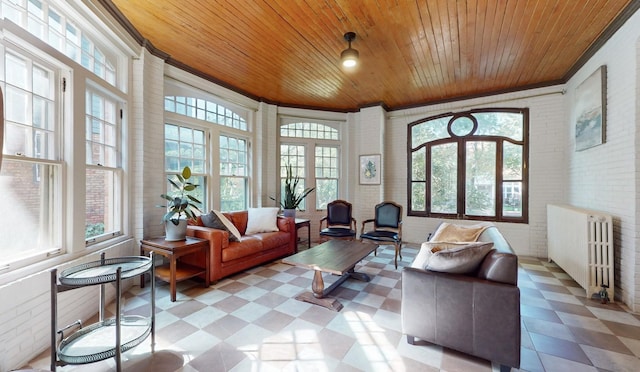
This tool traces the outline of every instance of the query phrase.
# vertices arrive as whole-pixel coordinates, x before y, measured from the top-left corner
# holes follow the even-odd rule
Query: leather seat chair
[[[356,235],[356,221],[352,216],[352,204],[343,200],[336,200],[331,202],[327,206],[327,216],[322,218],[320,221],[319,231],[320,239],[325,241],[329,239],[355,239]]]
[[[373,243],[380,245],[394,244],[395,248],[394,264],[397,270],[397,259],[399,255],[402,260],[401,252],[402,230],[402,206],[394,202],[386,201],[375,206],[375,215],[374,219],[363,220],[360,241],[366,239]],[[373,223],[373,229],[365,232],[365,225],[369,223]]]

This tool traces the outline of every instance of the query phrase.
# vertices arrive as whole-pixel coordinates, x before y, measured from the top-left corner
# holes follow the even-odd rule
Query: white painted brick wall
[[[386,199],[393,200],[393,195],[385,195],[388,177],[386,177],[389,171],[390,165],[385,145],[385,137],[384,110],[380,107],[369,107],[362,110],[354,115],[354,124],[355,132],[351,138],[349,145],[354,147],[355,151],[351,152],[352,162],[354,171],[350,173],[352,178],[350,182],[353,187],[354,192],[351,199],[353,206],[353,215],[359,223],[357,227],[361,229],[361,221],[374,217],[374,209],[375,205]],[[381,154],[381,185],[359,185],[359,179],[360,166],[359,161],[359,155],[370,155],[373,154]],[[373,227],[369,224],[368,228]]]
[[[51,298],[51,279],[50,271],[46,270],[13,282],[0,287],[0,348],[0,371],[7,371],[19,368],[44,351],[50,350]],[[88,320],[98,312],[99,306],[99,286],[92,286],[59,293],[58,298],[58,329],[80,318],[86,326]],[[131,255],[135,242],[131,238],[105,250],[107,257],[115,257]],[[95,253],[58,267],[58,274],[65,269],[79,264],[99,260],[99,253]],[[107,286],[107,302],[114,300],[114,291],[112,286]],[[124,289],[131,285],[131,279],[122,285]]]
[[[640,123],[638,108],[640,64],[639,63],[640,13],[636,13],[606,44],[598,53],[583,66],[567,84],[568,100],[568,108],[575,98],[575,88],[601,65],[607,65],[607,109],[606,142],[602,145],[579,152],[575,152],[573,146],[574,131],[573,117],[569,116],[566,127],[570,139],[568,153],[569,194],[567,199],[571,205],[603,211],[614,215],[614,236],[616,280],[620,287],[616,289],[616,294],[631,308],[637,312],[640,308],[640,249],[640,241],[638,236],[640,205],[637,186],[639,182],[638,163],[640,140],[636,129]]]
[[[135,68],[134,78],[144,76],[143,80],[135,84],[133,94],[136,117],[134,121],[137,135],[132,150],[136,152],[137,159],[142,159],[142,163],[135,174],[136,180],[134,197],[143,200],[142,231],[138,228],[135,233],[137,239],[159,236],[164,235],[164,226],[162,222],[163,209],[155,206],[162,204],[161,194],[165,192],[166,184],[164,173],[164,61],[143,49],[140,60],[134,62]]]
[[[566,159],[565,152],[567,137],[564,128],[566,101],[565,96],[561,94],[563,86],[558,86],[522,92],[506,94],[465,101],[390,112],[386,121],[384,144],[386,157],[385,161],[384,196],[401,204],[407,209],[407,157],[406,153],[407,135],[407,124],[419,119],[446,112],[464,111],[480,107],[528,107],[530,111],[530,143],[529,166],[530,187],[529,224],[498,224],[518,254],[542,257],[546,257],[546,204],[562,201],[566,195]],[[429,232],[433,231],[439,220],[429,218],[405,217],[403,223],[403,239],[408,242],[419,243],[423,241]],[[362,125],[360,136],[371,135]],[[373,203],[370,195],[364,203]],[[368,122],[374,118],[367,118]]]

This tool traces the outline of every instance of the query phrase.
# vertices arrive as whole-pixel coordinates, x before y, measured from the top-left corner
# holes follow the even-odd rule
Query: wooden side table
[[[170,284],[171,302],[176,301],[176,283],[180,281],[204,274],[205,280],[205,287],[210,286],[210,258],[209,241],[204,239],[189,237],[182,241],[166,241],[163,236],[158,238],[144,239],[140,241],[141,245],[141,255],[146,255],[147,252],[153,252],[168,258],[170,264],[160,266],[155,269],[155,277],[162,279]],[[203,251],[206,257],[205,265],[205,269],[183,263],[178,264],[177,259],[182,256],[198,252]],[[144,287],[144,275],[141,280],[141,287]]]
[[[307,243],[308,246],[307,249],[311,248],[310,229],[310,221],[309,219],[305,219],[295,218],[296,236],[297,240],[296,245],[296,252],[299,251],[298,246],[298,244],[303,243]],[[298,237],[298,230],[303,227],[307,226],[307,239],[305,240],[300,240]]]

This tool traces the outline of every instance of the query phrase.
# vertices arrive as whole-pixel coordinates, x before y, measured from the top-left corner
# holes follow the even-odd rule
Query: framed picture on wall
[[[576,151],[581,151],[604,143],[606,130],[606,67],[604,64],[582,82],[576,89],[575,103],[574,107]]]
[[[381,160],[381,154],[372,154],[370,155],[361,155],[359,165],[359,178],[360,184],[367,185],[379,185],[381,182],[380,168]]]

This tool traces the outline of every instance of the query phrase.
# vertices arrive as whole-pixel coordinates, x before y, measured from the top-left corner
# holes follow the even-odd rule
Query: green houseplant
[[[286,217],[295,217],[295,211],[308,194],[314,191],[315,187],[311,187],[300,190],[298,186],[301,180],[299,176],[294,174],[291,164],[286,165],[286,176],[283,191],[284,194],[280,203]],[[272,200],[276,201],[276,198],[271,197]]]
[[[197,218],[195,212],[201,212],[197,205],[202,203],[197,198],[189,194],[199,186],[189,181],[191,177],[191,171],[189,167],[185,166],[180,174],[178,174],[168,180],[172,187],[172,191],[167,194],[161,194],[161,197],[167,201],[167,205],[162,207],[166,207],[168,211],[164,214],[162,219],[165,224],[166,240],[171,241],[186,240],[186,234],[187,220]]]

